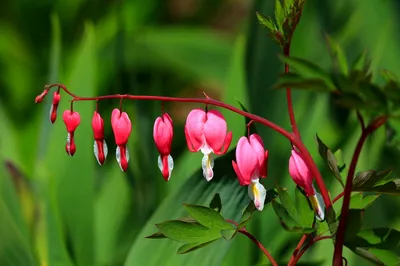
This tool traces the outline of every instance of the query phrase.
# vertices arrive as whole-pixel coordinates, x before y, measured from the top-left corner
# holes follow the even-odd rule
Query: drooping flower
[[[244,186],[248,186],[248,193],[256,208],[261,211],[264,207],[264,203],[266,195],[266,191],[263,185],[259,181],[260,178],[265,178],[267,174],[268,151],[264,149],[264,145],[260,136],[256,134],[253,134],[248,137],[241,137],[238,142],[236,149],[236,162],[232,161],[233,168],[237,175],[240,185]]]
[[[53,99],[52,104],[50,110],[50,114],[49,119],[50,117],[50,122],[53,123],[56,121],[57,115],[57,111],[60,100],[60,95],[58,91],[54,91],[53,95]]]
[[[158,151],[160,155],[158,158],[158,166],[162,173],[164,179],[167,181],[170,179],[172,170],[173,170],[174,164],[172,156],[170,155],[173,136],[173,123],[171,118],[166,112],[160,117],[158,117],[155,121],[153,129],[153,137]]]
[[[66,151],[68,155],[73,156],[76,150],[76,147],[74,139],[74,133],[76,129],[80,123],[80,116],[78,112],[76,112],[69,110],[65,110],[62,117],[64,122],[66,126],[67,132],[68,132],[66,146]]]
[[[312,206],[316,214],[317,219],[321,221],[324,220],[324,215],[325,205],[320,194],[316,190],[313,185],[313,180],[314,178],[310,170],[303,159],[299,151],[294,147],[291,152],[291,156],[289,160],[289,173],[294,182],[305,191],[307,197],[309,197]]]
[[[227,133],[227,124],[222,114],[216,110],[205,111],[201,109],[194,109],[189,114],[186,121],[185,130],[186,141],[190,151],[195,152],[201,151],[204,155],[202,162],[203,175],[209,182],[213,177],[214,173],[213,172],[214,160],[210,153],[218,155],[225,154],[228,149],[232,139],[232,132]]]
[[[100,165],[103,165],[106,159],[108,152],[108,148],[106,143],[104,139],[104,122],[102,118],[96,110],[92,119],[92,127],[94,135],[94,154],[97,160]]]
[[[126,148],[127,143],[131,132],[131,122],[126,112],[122,112],[117,108],[112,111],[111,120],[112,128],[114,133],[116,145],[117,145],[116,152],[116,158],[119,165],[122,171],[126,171],[128,167],[129,156],[129,152]]]

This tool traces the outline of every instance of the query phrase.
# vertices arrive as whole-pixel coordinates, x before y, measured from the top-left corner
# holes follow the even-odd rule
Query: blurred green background
[[[219,177],[207,184],[199,171],[201,155],[188,152],[184,138],[183,125],[188,111],[200,105],[165,103],[164,108],[174,119],[175,133],[172,155],[176,163],[170,182],[165,183],[157,167],[157,151],[152,139],[153,122],[161,111],[159,102],[124,102],[124,108],[132,118],[133,130],[129,144],[131,159],[128,173],[121,173],[115,158],[115,146],[109,122],[111,111],[119,101],[101,101],[99,108],[105,121],[109,156],[103,168],[98,165],[93,154],[93,135],[90,125],[95,103],[83,102],[75,104],[75,110],[80,111],[82,122],[76,132],[77,151],[74,157],[68,157],[65,152],[66,131],[60,116],[53,126],[48,119],[51,96],[40,105],[34,105],[34,97],[41,92],[45,84],[58,82],[63,83],[74,93],[83,96],[121,93],[195,97],[202,97],[202,92],[238,107],[238,99],[254,113],[264,116],[286,128],[290,128],[284,92],[270,89],[284,65],[278,60],[279,47],[268,38],[267,31],[256,21],[255,10],[270,16],[273,12],[273,0],[127,0],[5,1],[1,3],[0,17],[0,266],[59,265],[251,265],[268,263],[260,251],[246,238],[239,236],[231,241],[221,240],[205,248],[186,255],[176,255],[177,244],[168,240],[151,240],[143,238],[157,231],[153,224],[185,215],[181,203],[208,204],[214,193],[220,191],[226,216],[237,220],[248,199],[245,190],[234,180],[229,182]],[[398,1],[354,0],[340,1],[308,0],[293,41],[292,54],[309,59],[326,67],[331,63],[323,37],[324,32],[328,33],[343,46],[349,58],[353,58],[366,48],[371,55],[373,72],[385,67],[399,75],[400,47],[399,20],[400,6]],[[333,197],[341,191],[331,174],[324,168],[316,150],[315,133],[333,150],[342,148],[345,161],[349,162],[356,141],[360,133],[355,114],[334,106],[328,95],[294,91],[294,98],[296,115],[303,139],[320,166]],[[267,205],[263,212],[257,214],[248,229],[265,245],[278,261],[286,262],[301,236],[282,229],[271,207]],[[257,126],[270,153],[269,176],[264,184],[271,189],[276,182],[294,191],[294,185],[288,175],[287,164],[291,147],[285,139],[269,129]],[[398,166],[399,150],[385,145],[385,133],[383,129],[375,133],[364,148],[358,170]],[[382,196],[366,213],[368,220],[364,227],[389,226],[400,231],[400,202],[396,197]],[[331,241],[322,241],[309,250],[301,260],[306,265],[330,265],[333,248]],[[234,135],[231,150],[245,129],[244,118],[222,110]],[[345,256],[351,265],[368,263],[345,250]],[[67,95],[63,94],[58,114],[69,106]]]

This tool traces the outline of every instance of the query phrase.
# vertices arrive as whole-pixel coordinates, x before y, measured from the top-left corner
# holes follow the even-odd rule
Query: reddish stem
[[[372,133],[378,128],[386,122],[387,118],[386,116],[380,116],[375,119],[363,130],[359,140],[357,144],[349,167],[349,171],[346,180],[346,184],[344,190],[344,194],[341,212],[339,224],[336,236],[335,248],[334,252],[333,261],[333,266],[342,266],[343,264],[342,254],[343,248],[349,209],[351,192],[352,190],[352,184],[358,160],[363,146],[368,136]]]
[[[343,198],[344,192],[343,190],[341,193],[336,196],[333,200],[333,204],[334,203],[340,199],[342,196]]]
[[[288,86],[286,89],[286,94],[288,109],[290,121],[293,133],[300,139],[300,133],[299,133],[297,125],[293,108],[293,106],[291,94],[291,90]],[[290,42],[284,46],[283,51],[285,56],[289,56],[290,52]],[[289,73],[289,64],[287,63],[285,63],[285,73]]]
[[[293,265],[293,261],[294,261],[298,253],[302,247],[304,243],[307,239],[309,235],[310,234],[304,234],[298,243],[293,253],[291,258],[288,263],[288,265]]]
[[[302,249],[300,251],[296,256],[293,261],[290,261],[288,265],[289,266],[296,265],[296,264],[303,255],[307,250],[309,248],[315,243],[322,240],[326,239],[330,239],[333,237],[329,236],[322,236],[320,237],[316,237],[311,241]]]
[[[238,231],[238,232],[246,236],[256,244],[259,249],[263,251],[263,252],[269,260],[272,265],[274,266],[278,266],[278,265],[275,260],[265,247],[250,233],[244,228],[243,228]]]

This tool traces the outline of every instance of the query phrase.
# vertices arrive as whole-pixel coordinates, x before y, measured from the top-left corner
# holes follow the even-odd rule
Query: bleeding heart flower
[[[236,149],[236,162],[232,161],[233,168],[237,175],[240,185],[244,186],[248,185],[248,192],[249,196],[253,201],[256,208],[261,211],[264,207],[264,203],[266,195],[266,191],[262,184],[259,183],[259,178],[264,178],[267,176],[267,172],[268,150],[264,151],[264,147],[263,142],[260,136],[256,134],[252,134],[249,138],[245,137],[241,137],[238,142]]]
[[[157,118],[154,124],[153,131],[153,137],[158,151],[160,155],[158,158],[158,166],[161,171],[165,181],[169,181],[174,164],[172,156],[170,155],[173,136],[173,123],[171,118],[166,112],[162,116]]]
[[[78,112],[74,112],[70,110],[65,110],[62,117],[64,122],[66,126],[67,132],[68,132],[66,146],[66,151],[68,155],[73,156],[76,150],[76,146],[74,140],[74,133],[76,129],[80,123],[80,116]]]
[[[126,171],[128,167],[129,156],[129,152],[126,148],[127,143],[131,132],[131,122],[126,112],[122,112],[117,108],[112,111],[111,120],[112,128],[114,133],[116,145],[117,145],[116,154],[116,158],[119,165],[122,171]]]
[[[323,200],[321,200],[321,196],[316,191],[313,185],[313,175],[304,161],[301,155],[297,149],[293,148],[291,154],[289,161],[289,173],[294,182],[305,191],[306,195],[308,196],[316,214],[317,219],[321,221],[324,220],[325,214],[324,215],[325,206]]]
[[[60,100],[60,95],[58,91],[54,91],[53,96],[53,101],[50,110],[50,122],[53,123],[56,121],[57,115],[57,111]]]
[[[214,173],[213,172],[214,160],[210,154],[213,153],[218,155],[225,154],[228,149],[232,139],[232,132],[227,133],[227,124],[223,116],[219,111],[213,110],[206,112],[201,109],[194,109],[189,114],[186,121],[185,130],[186,141],[190,151],[194,152],[201,151],[204,155],[202,162],[203,175],[209,182],[213,177]]]
[[[108,152],[108,148],[106,143],[104,139],[104,122],[100,115],[96,110],[94,114],[92,121],[92,127],[94,134],[94,154],[97,160],[100,165],[103,165],[106,159]]]

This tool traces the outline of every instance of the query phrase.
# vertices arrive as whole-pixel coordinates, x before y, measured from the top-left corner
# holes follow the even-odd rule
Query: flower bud
[[[173,125],[172,120],[169,115],[166,113],[156,119],[153,129],[153,137],[158,151],[160,155],[158,158],[158,166],[161,171],[165,181],[169,181],[174,164],[172,156],[170,155],[173,136]]]
[[[104,139],[104,122],[100,115],[96,110],[94,114],[92,121],[92,127],[94,134],[94,154],[97,160],[100,165],[103,165],[106,159],[108,152],[108,148],[106,143]]]
[[[76,150],[76,147],[74,139],[74,133],[76,129],[80,123],[80,116],[78,112],[74,112],[70,110],[65,110],[62,117],[64,122],[66,126],[67,132],[68,132],[66,146],[66,151],[68,155],[73,156]]]
[[[57,115],[57,111],[60,100],[60,96],[59,92],[55,91],[53,94],[53,100],[52,105],[50,111],[50,122],[53,123],[56,121]]]
[[[126,171],[128,167],[129,156],[129,152],[126,148],[127,143],[131,132],[131,122],[126,112],[122,112],[117,108],[113,110],[111,117],[111,123],[115,138],[115,141],[117,145],[116,154],[116,158],[119,165],[122,171]]]

